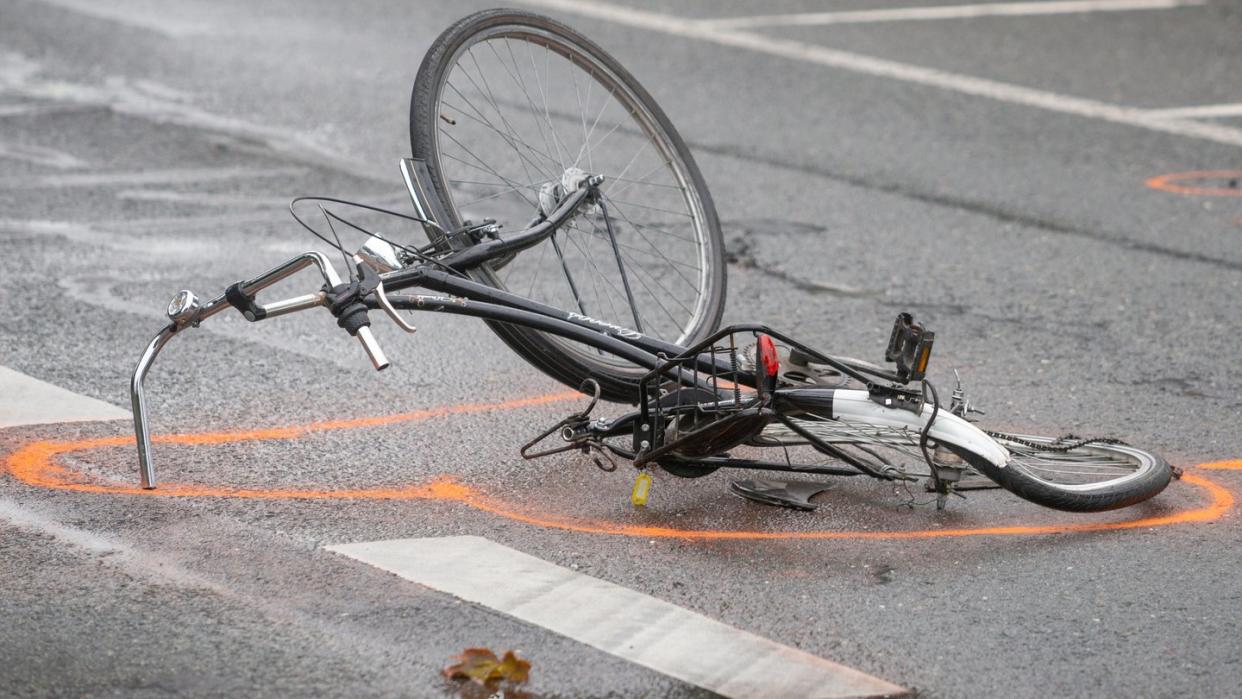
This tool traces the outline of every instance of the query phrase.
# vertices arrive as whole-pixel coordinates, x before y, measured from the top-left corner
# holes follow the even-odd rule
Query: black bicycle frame
[[[150,343],[135,368],[130,385],[143,488],[154,488],[154,471],[143,390],[145,376],[158,353],[172,336],[232,306],[252,322],[327,304],[342,293],[371,310],[386,310],[380,296],[394,309],[456,314],[542,331],[606,352],[653,372],[684,385],[716,390],[705,377],[712,376],[753,388],[757,387],[756,374],[702,349],[728,332],[762,332],[801,350],[809,357],[863,382],[871,389],[881,392],[901,391],[893,387],[875,384],[868,376],[903,383],[899,377],[871,368],[852,365],[824,355],[762,325],[737,325],[722,330],[690,349],[649,336],[630,328],[556,308],[470,279],[465,274],[497,259],[525,250],[550,237],[590,199],[599,179],[566,197],[552,213],[529,228],[510,237],[466,244],[459,238],[446,237],[449,248],[433,261],[378,275],[383,287],[365,290],[355,282],[344,286],[323,253],[307,252],[252,279],[231,285],[227,291],[203,305],[175,312],[170,304],[170,322]],[[317,266],[326,284],[320,292],[259,306],[253,295],[311,265]],[[446,232],[435,220],[450,220],[418,174],[417,161],[403,161],[403,169],[415,207],[429,229]],[[366,325],[351,330],[361,340],[377,369],[388,365]],[[794,400],[794,393],[781,390],[773,397],[795,411],[800,400]],[[817,389],[815,409],[831,403],[831,389]],[[359,278],[376,276],[357,256]],[[387,294],[417,288],[433,291],[437,294]],[[884,477],[860,465],[869,476]],[[192,294],[181,292],[178,301],[186,295],[196,304]],[[830,445],[816,445],[835,451]]]

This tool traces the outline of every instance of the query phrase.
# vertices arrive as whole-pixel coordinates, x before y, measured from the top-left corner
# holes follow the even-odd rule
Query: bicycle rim
[[[951,451],[992,480],[1018,496],[1044,506],[1067,511],[1097,512],[1133,505],[1153,497],[1165,488],[1174,472],[1165,460],[1145,450],[1122,444],[1102,442],[1080,444],[1075,440],[1026,435],[1010,435],[992,432],[988,434],[1009,451],[1010,458],[1003,468],[961,447],[949,445]],[[898,476],[927,477],[929,471],[919,445],[920,431],[911,427],[899,428],[853,421],[814,418],[793,420],[799,427],[870,465],[874,470]],[[800,443],[801,437],[784,425],[775,424],[768,427],[762,435],[771,445]]]
[[[505,263],[481,271],[487,282],[547,304],[632,327],[654,337],[684,344],[714,324],[718,304],[713,303],[710,268],[720,254],[705,205],[688,166],[649,105],[599,56],[554,31],[522,23],[507,23],[483,28],[460,45],[448,59],[437,90],[434,165],[446,186],[447,202],[460,219],[495,218],[511,229],[525,227],[539,207],[540,189],[562,182],[565,173],[575,167],[607,178],[601,189],[613,228],[610,236],[599,208],[584,212],[551,239]],[[590,361],[628,368],[629,364],[560,338],[547,338],[564,350]]]
[[[1025,435],[1007,435],[993,433],[998,442],[1010,451],[1011,459],[1008,466],[1029,478],[1050,487],[1065,491],[1087,493],[1103,489],[1121,487],[1144,478],[1161,463],[1142,450],[1120,444],[1088,444],[1064,451],[1060,451],[1061,440],[1045,437]]]

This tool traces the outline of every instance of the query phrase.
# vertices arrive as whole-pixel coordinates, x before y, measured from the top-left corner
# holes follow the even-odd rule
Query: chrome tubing
[[[153,489],[155,485],[154,465],[151,456],[152,449],[143,389],[143,383],[153,361],[164,346],[180,329],[175,323],[170,323],[148,344],[135,369],[131,379],[131,403],[139,457],[140,484],[143,489]]]
[[[135,367],[130,384],[133,419],[138,451],[141,488],[152,489],[156,487],[154,463],[144,391],[145,378],[158,355],[173,336],[188,327],[196,327],[204,320],[230,307],[225,295],[221,294],[188,317],[169,323],[149,343]],[[316,251],[308,251],[250,280],[240,283],[240,288],[248,297],[273,285],[312,265],[316,266],[326,283],[333,287],[341,283],[340,277],[325,255]],[[262,306],[268,318],[326,304],[326,295],[321,291]],[[357,336],[376,369],[387,368],[388,362],[369,329],[364,327]]]
[[[408,333],[413,333],[418,329],[399,315],[397,311],[392,305],[387,296],[382,282],[377,285],[375,292],[376,297],[381,308],[398,327]]]

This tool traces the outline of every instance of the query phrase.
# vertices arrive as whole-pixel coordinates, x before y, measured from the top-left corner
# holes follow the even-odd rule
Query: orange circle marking
[[[1164,174],[1148,179],[1145,183],[1147,187],[1158,190],[1178,194],[1208,196],[1223,196],[1242,197],[1242,186],[1233,187],[1221,187],[1199,186],[1192,183],[1196,181],[1220,179],[1229,180],[1237,180],[1242,185],[1242,171],[1236,170],[1223,170],[1221,171],[1194,171]]]
[[[169,497],[225,497],[261,499],[432,500],[459,502],[477,510],[525,524],[582,533],[634,537],[703,540],[843,539],[884,540],[924,539],[976,536],[1009,536],[1120,530],[1217,521],[1233,508],[1236,499],[1230,490],[1203,475],[1187,472],[1181,480],[1199,487],[1209,499],[1206,505],[1169,514],[1118,521],[901,531],[812,531],[788,532],[728,530],[694,530],[637,525],[533,511],[480,491],[445,475],[425,483],[399,487],[342,490],[238,488],[171,483],[150,491],[134,486],[95,482],[55,461],[59,455],[112,447],[133,447],[134,437],[117,436],[67,441],[40,440],[24,444],[6,458],[5,470],[18,481],[33,486],[84,493],[149,495]],[[156,435],[151,439],[158,444],[209,445],[249,441],[290,440],[317,432],[385,426],[440,417],[539,406],[580,396],[574,391],[496,403],[456,405],[385,416],[316,422],[307,425],[259,430]],[[1208,462],[1200,467],[1213,470],[1242,469],[1242,460]]]

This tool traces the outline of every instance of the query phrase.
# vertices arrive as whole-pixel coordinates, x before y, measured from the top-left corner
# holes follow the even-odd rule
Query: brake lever
[[[380,307],[397,326],[408,333],[414,333],[417,328],[400,316],[387,297],[381,281],[376,287],[374,291]]]

